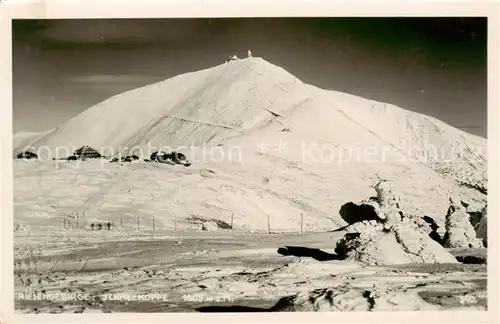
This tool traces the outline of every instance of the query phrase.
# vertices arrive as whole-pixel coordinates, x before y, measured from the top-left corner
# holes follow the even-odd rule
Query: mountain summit
[[[486,140],[454,128],[434,118],[405,110],[395,106],[334,91],[323,90],[304,83],[282,68],[256,57],[227,62],[211,68],[178,76],[114,96],[90,108],[47,133],[19,140],[14,152],[22,151],[28,146],[38,151],[41,159],[60,158],[86,144],[110,158],[120,155],[137,154],[144,160],[156,149],[164,147],[182,150],[194,163],[189,172],[198,172],[197,176],[180,176],[176,168],[142,170],[140,178],[144,179],[144,172],[151,172],[151,180],[175,174],[172,180],[179,189],[162,200],[162,205],[154,205],[141,209],[143,213],[157,213],[166,206],[183,214],[201,214],[214,218],[220,217],[222,210],[238,215],[246,227],[259,228],[264,227],[266,216],[272,218],[275,226],[285,228],[296,222],[301,213],[307,213],[310,229],[331,228],[332,222],[342,224],[338,212],[341,205],[373,194],[372,183],[380,178],[391,180],[402,196],[402,206],[408,213],[419,213],[435,217],[438,222],[443,222],[450,194],[457,194],[470,204],[485,204],[487,188],[486,167]],[[100,214],[114,207],[94,206]],[[238,160],[228,158],[228,152],[238,152]],[[205,169],[211,170],[210,176],[198,176]],[[165,188],[156,183],[155,190],[165,193]],[[135,176],[128,174],[129,182]]]
[[[179,76],[114,96],[92,107],[61,125],[45,136],[32,143],[35,147],[45,146],[51,149],[54,156],[56,147],[88,145],[92,147],[112,148],[116,151],[127,151],[133,147],[143,147],[149,143],[154,146],[169,145],[173,146],[191,144],[196,145],[221,139],[249,131],[271,119],[271,115],[262,108],[269,108],[275,101],[277,110],[285,109],[309,97],[306,91],[307,87],[299,80],[284,70],[259,58],[253,58],[228,62],[212,68]]]

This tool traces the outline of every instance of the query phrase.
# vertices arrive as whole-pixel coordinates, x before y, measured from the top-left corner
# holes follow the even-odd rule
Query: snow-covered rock
[[[454,197],[450,197],[450,206],[446,218],[446,233],[444,239],[444,246],[448,248],[482,248],[483,246],[482,242],[478,237],[470,221],[470,215],[467,213],[465,208],[459,200]]]
[[[385,228],[388,229],[394,225],[402,220],[402,213],[399,205],[400,203],[400,198],[396,194],[388,181],[379,181],[374,187],[377,193],[377,200],[380,205],[380,215]]]
[[[388,289],[372,289],[366,290],[345,285],[345,286],[325,288],[302,292],[289,296],[281,298],[272,309],[273,311],[316,312],[333,312],[356,311],[397,311],[437,310],[440,308],[426,302],[420,297],[416,291],[407,292]]]
[[[425,234],[402,222],[392,226],[390,230],[381,230],[375,226],[367,227],[359,233],[348,233],[338,242],[335,251],[341,258],[359,261],[371,265],[382,265],[416,263],[459,263],[456,259],[438,243]]]
[[[484,247],[487,247],[487,220],[487,207],[485,206],[482,211],[482,215],[476,229],[476,234],[477,238],[481,239],[483,243]]]
[[[430,217],[418,217],[411,215],[404,215],[399,206],[399,198],[387,182],[378,182],[375,186],[377,197],[371,200],[374,207],[372,212],[377,211],[377,216],[370,216],[371,220],[366,220],[352,224],[345,229],[347,233],[337,244],[335,250],[338,256],[344,259],[350,259],[373,265],[403,264],[410,263],[457,263],[456,259],[447,251],[443,248],[439,239],[434,236],[437,226]],[[376,208],[376,204],[381,206]]]

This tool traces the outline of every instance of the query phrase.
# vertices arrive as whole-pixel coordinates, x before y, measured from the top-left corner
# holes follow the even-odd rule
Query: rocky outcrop
[[[435,221],[434,220],[434,219],[428,216],[423,216],[422,219],[428,227],[428,234],[430,238],[437,242],[441,245],[444,245],[444,242],[438,232],[439,227]],[[426,227],[422,224],[423,225],[419,226],[421,229]]]
[[[374,220],[383,224],[385,228],[389,228],[394,224],[402,220],[403,215],[399,207],[400,198],[395,195],[391,189],[389,182],[385,181],[379,181],[374,187],[377,195],[368,199],[363,200],[358,204],[350,202],[347,203],[342,206],[339,212],[344,221],[345,221],[349,224],[354,224],[360,222],[370,221]]]
[[[379,224],[367,223],[365,227],[358,232],[347,233],[337,244],[335,251],[340,258],[358,261],[366,264],[373,265],[405,264],[410,263],[459,263],[452,255],[437,242],[430,238],[428,234],[417,229],[410,222],[404,221],[392,226],[390,230],[384,230],[382,225]]]
[[[116,157],[109,161],[112,163],[117,163],[121,161],[123,164],[123,162],[127,162],[127,163],[139,161],[140,158],[136,155],[131,155],[127,156],[123,156],[120,160],[118,157]]]
[[[18,159],[38,159],[37,153],[36,155],[35,153],[28,151],[27,151],[19,153],[16,157]]]
[[[358,204],[351,202],[344,204],[340,209],[339,213],[343,220],[349,224],[356,224],[360,222],[369,221],[381,221],[379,215],[381,214],[379,205],[375,198],[370,198],[372,199],[363,200]]]
[[[450,196],[450,206],[447,213],[445,222],[446,232],[444,239],[444,246],[448,248],[483,248],[482,240],[476,237],[476,232],[473,227],[470,220],[470,216],[466,211],[466,207],[456,198]]]
[[[487,247],[487,206],[485,206],[482,211],[482,215],[480,220],[476,228],[476,237],[482,240],[484,247]]]
[[[272,307],[271,311],[290,312],[333,312],[356,311],[394,311],[399,310],[406,311],[429,310],[436,310],[440,308],[426,302],[414,291],[405,291],[401,290],[397,291],[389,289],[362,289],[345,285],[345,286],[325,288],[318,289],[306,292],[300,292],[296,294],[282,298]]]
[[[483,210],[485,206],[486,205],[476,202],[474,202],[470,203],[463,200],[461,200],[462,205],[467,209],[465,209],[467,213],[468,215],[469,213],[469,218],[471,223],[474,228],[477,226],[481,219]]]
[[[376,218],[372,215],[372,219],[354,223],[346,228],[346,235],[337,243],[335,251],[341,259],[350,259],[373,265],[403,264],[410,263],[459,263],[440,243],[440,238],[437,232],[437,226],[431,217],[418,217],[410,215],[404,215],[401,211],[399,205],[399,199],[387,182],[379,182],[375,187],[378,196],[371,200],[371,204],[379,204],[371,210],[377,214]],[[355,220],[354,215],[350,219]]]
[[[379,217],[382,218],[382,223],[384,224],[384,228],[387,229],[401,221],[403,216],[399,204],[401,199],[396,195],[395,195],[388,181],[379,181],[374,187],[377,193],[377,200],[380,206],[380,212]]]
[[[171,164],[178,164],[183,165],[187,167],[191,165],[191,163],[184,154],[174,151],[169,152],[157,151],[158,152],[153,152],[150,157],[150,160],[154,162],[164,163]]]

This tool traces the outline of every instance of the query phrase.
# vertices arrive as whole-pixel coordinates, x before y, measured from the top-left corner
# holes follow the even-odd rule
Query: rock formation
[[[471,223],[474,228],[476,228],[480,221],[482,217],[483,210],[485,206],[484,204],[480,204],[476,203],[471,204],[462,200],[462,204],[466,209],[467,214],[469,214],[469,218]]]
[[[38,158],[37,154],[34,153],[29,151],[19,153],[16,157],[18,159],[36,159]]]
[[[379,181],[374,187],[377,193],[377,200],[380,205],[380,212],[379,216],[381,217],[384,224],[384,229],[389,229],[396,224],[402,220],[402,213],[399,205],[400,199],[392,191],[389,182],[385,181]]]
[[[379,205],[376,199],[374,198],[362,200],[358,205],[352,202],[345,203],[340,209],[339,213],[343,220],[350,225],[355,224],[362,222],[377,221],[381,221],[380,216],[381,214]]]
[[[191,163],[184,154],[174,151],[167,152],[159,151],[158,151],[151,153],[150,160],[154,162],[173,164],[178,164],[183,165],[187,167],[191,165]]]
[[[485,206],[482,211],[482,215],[480,220],[476,228],[476,237],[482,240],[484,247],[487,247],[487,206]]]
[[[393,225],[390,230],[381,230],[382,226],[367,225],[361,232],[347,233],[337,244],[335,251],[339,257],[358,261],[372,265],[404,264],[411,263],[458,263],[458,261],[445,249],[437,242],[424,233],[415,229],[409,222],[404,221]]]
[[[128,156],[124,156],[120,159],[117,157],[116,157],[109,161],[112,163],[116,163],[121,161],[122,162],[128,162],[128,163],[132,162],[139,161],[140,158],[136,155],[126,155]]]
[[[443,240],[437,231],[439,227],[436,223],[432,218],[428,216],[423,216],[422,219],[428,226],[429,230],[428,234],[430,238],[437,242],[441,245],[445,245]]]
[[[445,219],[446,233],[444,239],[444,246],[448,248],[482,248],[483,246],[482,241],[476,237],[476,233],[470,221],[470,217],[465,208],[458,198],[450,197],[450,205]]]
[[[384,228],[389,229],[394,224],[402,220],[402,214],[399,205],[399,197],[393,194],[389,182],[385,181],[380,181],[373,186],[378,196],[363,200],[358,205],[351,202],[344,204],[341,208],[339,212],[342,218],[349,224],[354,224],[359,222],[370,221],[374,220],[384,225]]]
[[[379,217],[370,216],[371,219],[354,223],[346,228],[347,233],[337,244],[335,251],[341,259],[350,259],[373,265],[401,264],[410,263],[458,263],[455,257],[442,247],[439,241],[432,238],[432,234],[437,231],[436,225],[432,226],[431,217],[423,218],[403,214],[399,207],[399,198],[386,182],[380,182],[374,186],[378,197],[370,200],[370,204]]]
[[[362,289],[346,285],[340,287],[322,288],[307,292],[300,292],[291,296],[284,297],[279,300],[276,305],[272,307],[271,311],[297,311],[301,312],[322,311],[328,312],[337,311],[390,311],[401,310],[406,311],[429,310],[436,310],[440,308],[426,302],[415,292],[393,291],[390,289]]]

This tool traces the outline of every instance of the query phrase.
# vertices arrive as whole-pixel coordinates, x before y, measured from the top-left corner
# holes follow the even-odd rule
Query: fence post
[[[268,214],[267,216],[267,220],[268,230],[268,234],[271,234],[270,219]]]
[[[123,225],[122,218],[120,218],[120,229],[121,233],[123,230]]]
[[[152,220],[152,224],[153,238],[155,235],[155,220],[154,215],[153,213]]]
[[[303,233],[303,214],[301,211],[301,228],[300,232]]]
[[[233,223],[234,215],[235,214],[231,213],[231,230],[233,230]]]
[[[140,222],[139,215],[137,215],[137,229],[139,232],[140,228]]]
[[[77,210],[76,215],[76,227],[78,230],[79,226],[79,214]]]
[[[174,224],[173,229],[175,233],[176,230],[176,216],[174,213],[174,222],[173,226]]]

